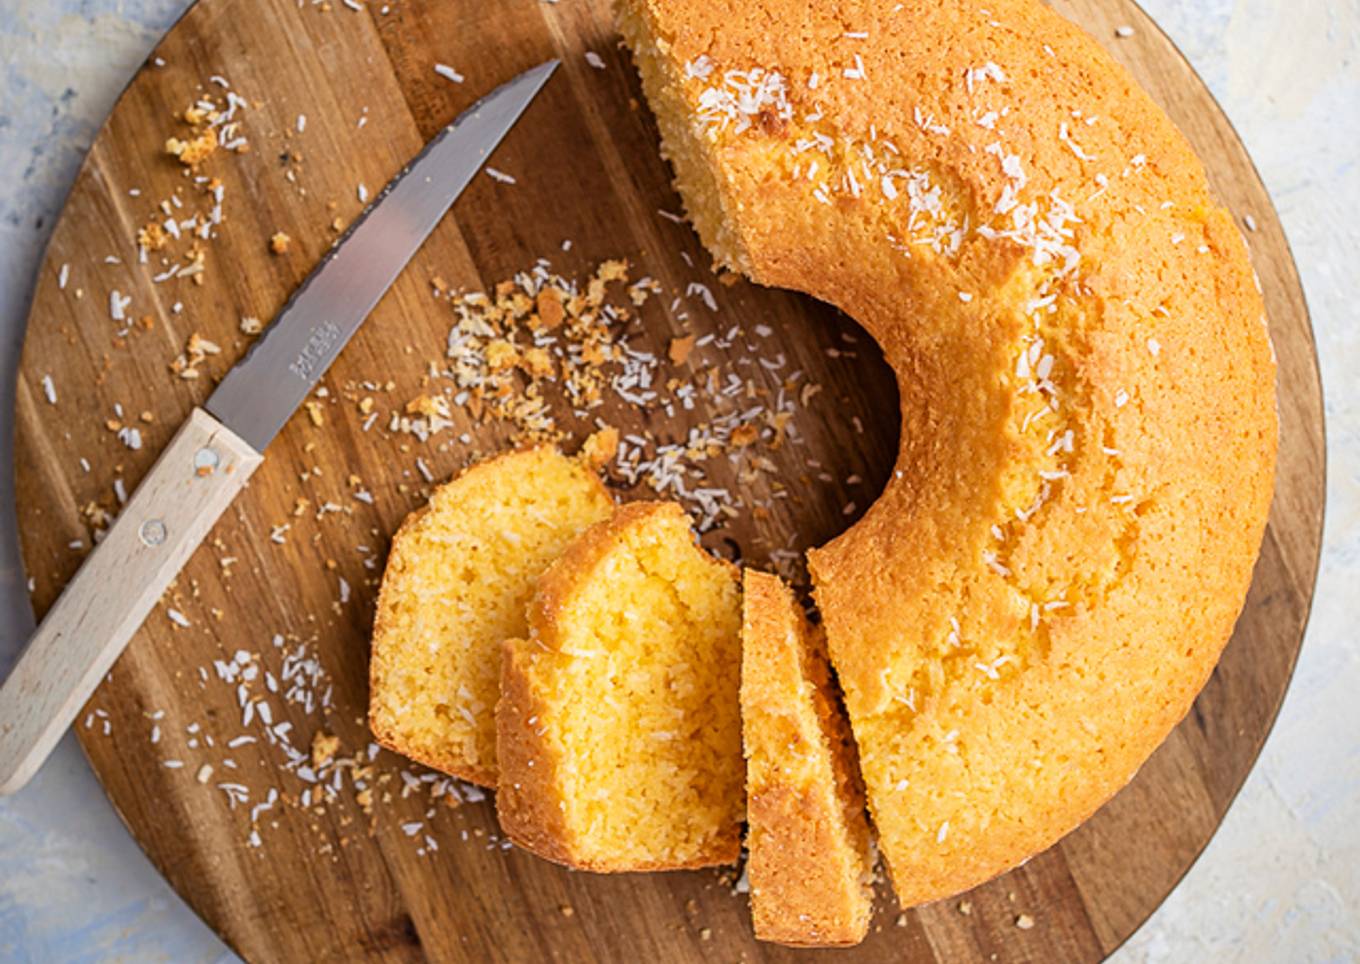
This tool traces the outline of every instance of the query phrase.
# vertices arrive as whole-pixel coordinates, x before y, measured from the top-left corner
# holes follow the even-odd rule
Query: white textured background
[[[1283,218],[1305,286],[1321,355],[1328,424],[1329,500],[1322,572],[1310,627],[1292,688],[1262,758],[1204,856],[1154,917],[1117,955],[1119,961],[1360,961],[1360,572],[1360,333],[1355,306],[1360,288],[1360,0],[1143,0],[1202,74],[1245,140]],[[26,792],[0,803],[0,961],[209,961],[231,956],[160,880],[115,817],[70,737]],[[40,252],[79,162],[116,95],[158,38],[187,5],[186,0],[0,0],[0,370],[18,343]],[[9,466],[2,466],[0,498],[9,498]],[[10,404],[8,377],[0,377],[1,404]]]

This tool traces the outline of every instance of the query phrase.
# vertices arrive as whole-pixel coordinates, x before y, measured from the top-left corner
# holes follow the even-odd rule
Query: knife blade
[[[383,190],[306,279],[247,354],[218,385],[203,408],[194,409],[133,494],[113,524],[44,617],[0,691],[0,796],[19,790],[37,770],[188,559],[261,462],[265,448],[293,414],[557,67],[551,60],[520,75],[476,103],[440,133]]]
[[[435,137],[405,171],[397,175],[296,292],[244,359],[229,372],[205,404],[208,411],[260,452],[297,409],[412,256],[555,69],[557,62],[552,60],[517,77],[476,104]]]

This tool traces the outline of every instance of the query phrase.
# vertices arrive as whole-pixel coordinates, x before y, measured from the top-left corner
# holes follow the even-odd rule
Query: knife
[[[301,285],[266,331],[216,388],[203,408],[195,408],[148,473],[103,539],[80,567],[31,637],[15,668],[0,689],[0,796],[20,790],[35,773],[196,548],[261,463],[264,450],[303,401],[556,68],[555,59],[525,72],[476,103],[430,141],[417,158],[391,181]]]

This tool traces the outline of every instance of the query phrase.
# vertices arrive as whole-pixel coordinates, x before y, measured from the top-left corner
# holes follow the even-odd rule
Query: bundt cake
[[[1210,194],[1202,166],[1170,120],[1097,43],[1037,0],[746,0],[621,0],[618,13],[690,218],[717,263],[765,285],[798,289],[841,308],[871,332],[898,378],[901,449],[885,491],[857,524],[809,557],[814,589],[850,717],[879,843],[903,906],[944,897],[983,882],[1057,841],[1124,785],[1184,714],[1214,666],[1244,601],[1272,495],[1276,441],[1274,365],[1260,296],[1240,233]]]
[[[747,764],[747,867],[755,935],[758,939],[796,946],[854,945],[864,939],[871,916],[873,868],[869,833],[851,731],[835,703],[822,633],[810,625],[791,592],[778,577],[747,569],[743,578],[741,702],[743,740]]]
[[[500,648],[505,639],[525,635],[525,607],[540,574],[582,530],[612,514],[614,502],[586,459],[567,458],[549,445],[501,455],[476,465],[434,491],[428,506],[411,514],[394,537],[377,604],[370,668],[369,724],[377,742],[422,763],[473,782],[494,787],[496,777],[494,709],[498,695]]]
[[[742,748],[738,701],[741,615],[736,568],[707,554],[695,544],[686,513],[675,503],[632,503],[583,533],[544,574],[528,611],[529,636],[505,644],[496,720],[500,773],[496,806],[503,831],[518,845],[545,858],[578,868],[605,872],[673,869],[736,862],[744,808]]]

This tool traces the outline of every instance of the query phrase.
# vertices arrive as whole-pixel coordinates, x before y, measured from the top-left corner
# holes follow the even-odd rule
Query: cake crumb
[[[537,293],[536,300],[536,308],[539,320],[543,328],[550,330],[556,328],[565,319],[565,313],[560,292],[553,288],[544,288]]]
[[[1035,920],[1031,915],[1022,913],[1015,918],[1015,925],[1018,929],[1025,930],[1032,929],[1035,925]]]
[[[751,423],[747,423],[739,426],[732,431],[730,438],[732,445],[736,447],[745,447],[754,443],[759,438],[759,430],[757,426]]]
[[[688,359],[694,347],[696,340],[696,336],[690,335],[683,337],[673,338],[670,343],[668,354],[671,362],[676,365],[683,365]]]
[[[426,418],[433,418],[437,417],[446,418],[449,414],[447,403],[441,398],[422,393],[407,403],[404,410],[407,415],[418,416]]]
[[[148,223],[139,230],[137,236],[137,242],[138,246],[149,251],[155,251],[164,248],[169,240],[169,236],[160,223],[153,221]]]
[[[170,370],[184,380],[196,379],[201,375],[197,368],[208,356],[220,354],[221,348],[217,344],[201,337],[196,331],[189,335],[183,352],[174,359],[170,365]]]
[[[971,915],[973,909],[971,901],[965,900],[958,903],[958,909],[959,913],[965,916]]]
[[[314,737],[311,746],[311,759],[313,767],[318,770],[325,766],[333,760],[341,742],[338,736],[330,734],[323,730],[318,730]]]
[[[520,358],[521,368],[534,379],[550,377],[554,371],[554,367],[551,358],[546,349],[539,347],[533,347],[525,351]]]
[[[610,426],[605,426],[588,437],[581,448],[580,455],[591,466],[597,469],[610,461],[617,455],[620,439],[620,435],[617,429]]]
[[[487,345],[485,354],[488,366],[492,372],[503,371],[513,367],[518,359],[518,353],[513,344],[504,339],[495,339]]]
[[[215,151],[219,145],[216,130],[210,127],[202,130],[191,140],[184,140],[174,137],[168,138],[165,143],[165,152],[177,158],[184,165],[191,168],[195,167]],[[186,112],[186,120],[190,120],[190,114]]]
[[[286,253],[289,249],[292,239],[287,233],[280,231],[272,235],[269,241],[269,247],[271,252],[276,255],[281,255]]]

